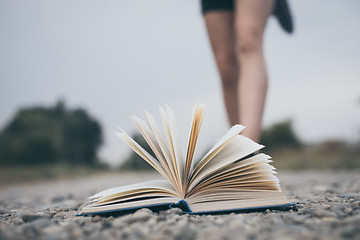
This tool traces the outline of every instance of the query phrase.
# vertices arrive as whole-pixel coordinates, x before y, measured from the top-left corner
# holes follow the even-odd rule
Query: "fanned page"
[[[188,194],[186,200],[194,213],[219,211],[256,208],[278,206],[289,206],[290,204],[283,193],[281,192],[278,179],[272,174],[275,174],[275,168],[270,165],[270,157],[264,154],[257,154],[257,155],[240,160],[234,162],[216,170],[205,176]]]
[[[152,181],[113,188],[106,190],[96,194],[90,198],[90,203],[80,211],[79,215],[85,215],[91,213],[101,213],[115,211],[119,211],[127,209],[144,207],[158,205],[167,205],[178,202],[180,199],[177,195],[176,191],[168,181],[162,180],[155,180],[157,181]]]
[[[205,165],[217,154],[234,138],[239,135],[242,130],[246,128],[245,127],[241,125],[234,125],[218,142],[214,145],[202,159],[196,162],[195,163],[195,168],[191,176],[190,181],[194,180],[193,179],[196,175],[203,167]]]
[[[192,124],[189,138],[187,151],[185,165],[185,176],[183,190],[184,190],[182,194],[185,196],[188,186],[190,178],[190,174],[193,172],[194,166],[194,162],[193,160],[196,146],[198,137],[200,132],[200,129],[204,115],[205,105],[201,104],[194,107],[193,120]]]
[[[121,133],[117,133],[118,136],[135,152],[142,158],[151,166],[156,170],[162,175],[166,178],[168,178],[168,176],[166,172],[161,165],[158,160],[153,157],[129,136],[123,131],[119,132]]]
[[[168,141],[172,143],[170,144],[171,148],[170,149],[173,154],[173,160],[175,163],[176,168],[178,175],[178,182],[181,187],[183,186],[184,178],[185,165],[184,160],[182,153],[181,147],[180,146],[180,142],[178,137],[178,133],[176,125],[175,116],[173,111],[167,104],[166,106],[166,111],[167,115],[164,119],[164,125],[166,126],[165,128],[167,132],[168,140]]]
[[[160,136],[157,130],[157,127],[152,120],[154,118],[150,114],[145,112],[150,126],[151,126],[151,131],[145,122],[139,118],[134,116],[132,117],[134,121],[139,129],[142,135],[158,159],[161,166],[163,167],[166,177],[173,185],[179,192],[181,188],[179,181],[176,177],[175,170],[171,160],[169,160],[171,157],[168,148],[166,144]]]
[[[252,140],[241,135],[236,135],[230,138],[230,140],[225,143],[222,149],[215,154],[208,154],[213,156],[210,160],[203,164],[201,168],[197,167],[197,171],[194,172],[191,180],[189,184],[188,191],[189,191],[205,177],[205,176],[210,174],[216,170],[220,170],[222,168],[259,150],[264,146],[259,144],[258,144],[253,141]]]

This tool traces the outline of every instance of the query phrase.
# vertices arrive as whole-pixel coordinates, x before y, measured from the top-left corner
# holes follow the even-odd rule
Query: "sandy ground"
[[[161,177],[147,173],[137,174],[123,173],[107,175],[100,175],[73,179],[34,183],[12,185],[0,188],[0,239],[171,239],[321,239],[360,239],[360,172],[343,172],[339,173],[329,172],[285,172],[278,175],[283,190],[290,200],[296,204],[298,210],[282,212],[276,211],[268,211],[260,213],[213,215],[194,215],[182,214],[178,208],[158,213],[154,213],[146,209],[139,210],[133,214],[120,217],[75,217],[77,211],[90,195],[107,188]]]

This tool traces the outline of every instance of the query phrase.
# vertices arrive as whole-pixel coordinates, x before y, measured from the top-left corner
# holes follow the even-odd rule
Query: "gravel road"
[[[156,175],[148,173],[135,174],[125,173],[91,176],[89,177],[36,183],[20,184],[0,187],[0,239],[147,239],[257,239],[360,239],[360,172],[285,172],[278,175],[283,190],[290,200],[296,204],[298,210],[283,212],[268,210],[262,213],[215,215],[194,215],[182,214],[178,208],[158,213],[154,213],[147,209],[142,209],[132,214],[120,217],[75,217],[76,213],[89,196],[106,188],[147,180],[161,178]]]

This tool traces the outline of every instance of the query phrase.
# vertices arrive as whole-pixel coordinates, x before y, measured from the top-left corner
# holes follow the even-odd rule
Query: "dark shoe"
[[[290,11],[289,6],[286,0],[275,0],[274,8],[272,13],[277,19],[282,28],[288,33],[292,33],[294,29],[293,21],[292,19],[292,15]]]

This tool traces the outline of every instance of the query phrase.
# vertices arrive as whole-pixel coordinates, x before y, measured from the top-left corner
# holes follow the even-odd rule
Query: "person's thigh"
[[[234,42],[235,44],[234,25],[234,15],[232,11],[209,11],[204,14],[204,17],[209,38],[216,60],[218,64],[222,62],[232,61],[236,60],[235,57],[235,47]]]
[[[249,41],[262,41],[264,31],[268,18],[272,11],[274,0],[235,0],[235,9],[234,13],[235,23],[235,32],[237,43],[245,43],[245,45],[249,43]]]

